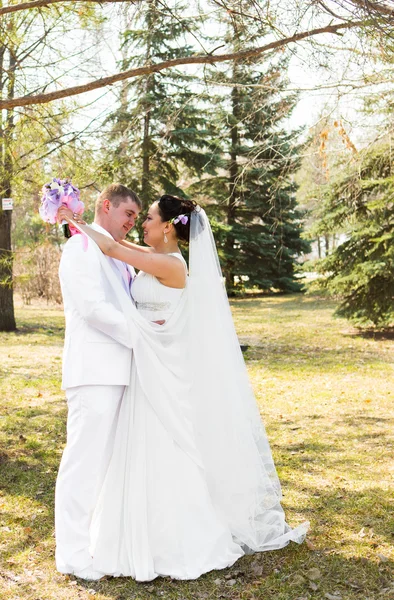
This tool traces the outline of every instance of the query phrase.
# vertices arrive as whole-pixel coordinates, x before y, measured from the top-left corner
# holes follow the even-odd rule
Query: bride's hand
[[[57,216],[58,221],[66,220],[70,223],[74,222],[79,225],[79,229],[95,241],[102,251],[104,253],[110,255],[113,248],[116,243],[112,238],[109,238],[101,233],[96,231],[86,224],[82,217],[76,213],[73,213],[70,209],[65,206],[61,206],[58,211]]]
[[[57,220],[60,222],[64,220],[68,222],[72,219],[73,219],[73,215],[72,211],[65,206],[61,206],[58,210],[57,215]]]
[[[86,223],[82,218],[81,216],[76,213],[73,213],[70,209],[65,206],[61,206],[58,211],[57,214],[57,220],[60,222],[64,220],[68,222],[72,220],[77,223],[80,224],[85,225]]]

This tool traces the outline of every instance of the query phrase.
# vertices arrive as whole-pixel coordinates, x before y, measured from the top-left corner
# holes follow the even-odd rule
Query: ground
[[[161,598],[183,600],[228,598],[236,600],[367,600],[394,599],[393,441],[394,343],[389,335],[360,334],[344,321],[333,318],[334,304],[324,299],[295,295],[237,300],[231,303],[241,343],[248,346],[245,356],[250,376],[266,427],[283,488],[283,503],[289,524],[295,526],[308,519],[311,524],[307,542],[300,546],[293,544],[279,551],[244,557],[229,570],[210,573],[193,582],[180,582],[160,579],[148,584],[138,584],[128,578],[110,579],[99,582],[86,582],[58,574],[54,567],[53,497],[56,474],[65,440],[66,404],[60,386],[60,376],[64,323],[61,308],[37,304],[27,307],[17,306],[18,333],[0,333],[0,486],[0,546],[1,550],[0,593],[1,600],[83,600],[91,598],[117,600]]]

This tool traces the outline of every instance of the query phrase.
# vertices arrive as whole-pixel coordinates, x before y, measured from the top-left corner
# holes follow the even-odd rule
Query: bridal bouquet
[[[40,215],[45,222],[53,224],[57,223],[57,213],[59,208],[63,205],[70,209],[74,213],[82,215],[84,211],[84,204],[80,199],[80,193],[79,189],[72,185],[71,181],[67,179],[62,180],[54,177],[52,181],[44,185],[42,190],[43,194],[39,211]],[[70,236],[81,232],[75,227],[64,222],[63,227],[65,238]]]

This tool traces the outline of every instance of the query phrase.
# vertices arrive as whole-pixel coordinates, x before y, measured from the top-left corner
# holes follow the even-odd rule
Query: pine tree
[[[120,96],[119,107],[110,117],[109,148],[106,167],[109,179],[118,178],[127,183],[140,194],[145,208],[162,193],[185,195],[184,191],[177,185],[184,168],[190,173],[199,173],[209,161],[207,153],[209,149],[209,122],[195,93],[190,88],[194,78],[174,69],[165,72],[154,73],[123,86]],[[129,27],[124,33],[122,69],[128,69],[131,59],[136,65],[136,54],[139,54],[140,64],[148,64],[193,54],[193,49],[186,41],[186,34],[196,28],[195,22],[189,17],[176,17],[172,11],[157,0],[149,0],[141,6],[137,21],[133,22],[134,28]],[[181,7],[177,5],[177,15],[183,14]]]
[[[249,59],[235,62],[229,74],[223,72],[216,76],[216,83],[230,85],[231,93],[227,99],[218,99],[218,129],[222,131],[218,149],[222,158],[222,169],[217,176],[203,182],[205,191],[218,201],[219,205],[210,209],[225,226],[221,233],[221,256],[228,294],[234,294],[243,291],[245,283],[263,290],[297,291],[301,288],[295,277],[295,263],[300,254],[309,250],[309,244],[301,238],[303,215],[296,205],[293,175],[298,166],[297,147],[293,140],[295,134],[284,131],[280,123],[294,108],[296,99],[288,95],[283,98],[280,93],[285,90],[287,61],[271,58],[263,65]],[[245,44],[245,34],[250,41],[250,32],[246,32],[233,21],[229,28],[229,40],[234,50]]]
[[[336,181],[332,183],[325,207],[324,226],[335,230],[339,228],[347,234],[347,239],[334,250],[332,254],[318,263],[318,270],[326,277],[321,283],[332,293],[339,297],[340,304],[336,314],[351,319],[356,325],[372,325],[382,327],[389,325],[394,319],[394,204],[392,199],[394,194],[394,175],[392,171],[391,145],[390,139],[370,147],[346,170],[342,172]]]

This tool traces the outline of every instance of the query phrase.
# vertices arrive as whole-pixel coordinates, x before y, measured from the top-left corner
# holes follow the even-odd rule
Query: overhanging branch
[[[388,2],[383,1],[363,0],[350,0],[350,2],[359,8],[372,14],[388,16],[394,18],[394,5],[392,0],[386,1]]]
[[[85,84],[47,93],[23,96],[9,100],[0,101],[0,109],[5,109],[47,103],[55,100],[77,95],[113,84],[124,80],[157,72],[177,66],[193,64],[211,64],[257,57],[265,53],[314,36],[326,33],[335,34],[340,31],[366,25],[366,21],[357,21],[336,24],[295,34],[291,37],[280,39],[263,46],[233,53],[214,55],[209,54],[192,56],[164,61],[160,63],[136,68],[90,82]]]
[[[35,8],[45,7],[52,4],[60,3],[64,3],[66,0],[34,0],[32,1],[8,6],[0,8],[0,16],[7,14]],[[91,2],[103,4],[106,3],[118,3],[122,2],[124,3],[128,2],[134,4],[141,0],[72,0],[73,3],[78,2]]]

